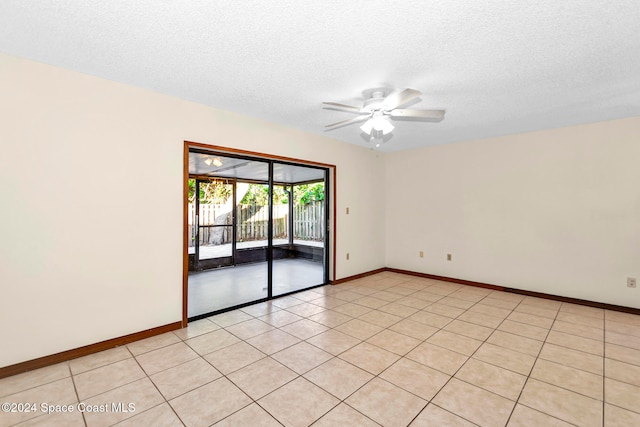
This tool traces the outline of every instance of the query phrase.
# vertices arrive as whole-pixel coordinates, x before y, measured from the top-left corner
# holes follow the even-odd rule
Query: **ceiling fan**
[[[358,116],[325,126],[326,130],[331,130],[355,123],[366,121],[359,129],[374,138],[389,134],[396,127],[386,118],[396,118],[417,119],[423,121],[438,122],[444,119],[445,110],[435,110],[400,108],[416,102],[421,94],[418,90],[408,88],[404,89],[391,90],[387,88],[377,88],[364,91],[365,99],[362,107],[353,106],[334,102],[323,102],[323,108],[330,109],[358,114]]]

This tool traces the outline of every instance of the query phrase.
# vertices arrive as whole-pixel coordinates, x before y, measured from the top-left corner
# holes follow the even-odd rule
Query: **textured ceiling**
[[[638,0],[437,1],[407,0],[400,2],[381,1],[291,0],[284,1],[146,0],[127,1],[81,0],[1,0],[0,5],[0,51],[164,93],[367,147],[356,124],[325,133],[324,125],[352,117],[349,113],[321,109],[321,101],[361,104],[363,90],[383,85],[399,88],[409,87],[422,91],[421,101],[411,108],[446,108],[445,121],[432,124],[398,120],[392,138],[380,148],[389,151],[640,115],[640,4]]]

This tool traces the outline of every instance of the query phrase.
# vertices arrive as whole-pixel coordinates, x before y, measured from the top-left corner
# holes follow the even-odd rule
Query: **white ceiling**
[[[154,0],[1,0],[0,5],[0,51],[164,93],[364,146],[357,124],[326,132],[324,126],[353,116],[349,113],[321,109],[321,101],[361,104],[363,90],[383,85],[421,90],[423,100],[411,108],[446,108],[446,118],[440,123],[397,122],[392,139],[381,147],[384,152],[431,145],[640,115],[640,0],[467,0],[342,1]]]

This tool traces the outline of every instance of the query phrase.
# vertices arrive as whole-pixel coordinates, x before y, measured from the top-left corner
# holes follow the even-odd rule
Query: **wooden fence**
[[[294,239],[317,241],[323,241],[325,237],[324,214],[325,201],[319,201],[304,205],[294,205],[293,216],[293,231]],[[243,241],[266,240],[268,233],[268,206],[252,205],[238,205],[237,210],[237,242]],[[222,230],[223,239],[222,243],[230,243],[232,238],[232,217],[228,214],[229,206],[214,204],[200,204],[199,215],[199,225],[227,225],[227,227],[209,227],[201,229],[200,244],[206,244],[211,242],[216,229],[218,233]],[[273,222],[274,228],[273,233],[274,239],[289,238],[289,205],[273,205]],[[195,205],[190,203],[188,207],[189,227],[191,232],[190,247],[195,245]]]

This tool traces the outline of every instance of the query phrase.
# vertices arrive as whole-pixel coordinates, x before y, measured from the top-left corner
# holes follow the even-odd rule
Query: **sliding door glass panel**
[[[223,183],[225,187],[210,188],[202,186],[202,190],[216,196],[219,206],[208,206],[214,213],[202,211],[197,221],[199,232],[196,258],[201,267],[199,271],[190,273],[188,280],[188,317],[195,318],[268,298],[268,267],[266,253],[266,238],[258,245],[243,246],[247,238],[247,234],[242,225],[253,228],[247,231],[255,232],[254,237],[260,237],[260,214],[247,209],[246,205],[259,205],[255,199],[268,200],[263,194],[265,185],[268,193],[268,174],[269,164],[265,162],[192,151],[189,157],[189,173],[205,182],[204,176],[209,177],[210,181]],[[200,192],[198,200],[202,204],[204,196]]]
[[[325,173],[322,169],[274,163],[273,220],[274,239],[272,251],[273,257],[273,295],[275,296],[297,291],[326,283],[325,270],[325,243],[326,231],[325,188]]]

